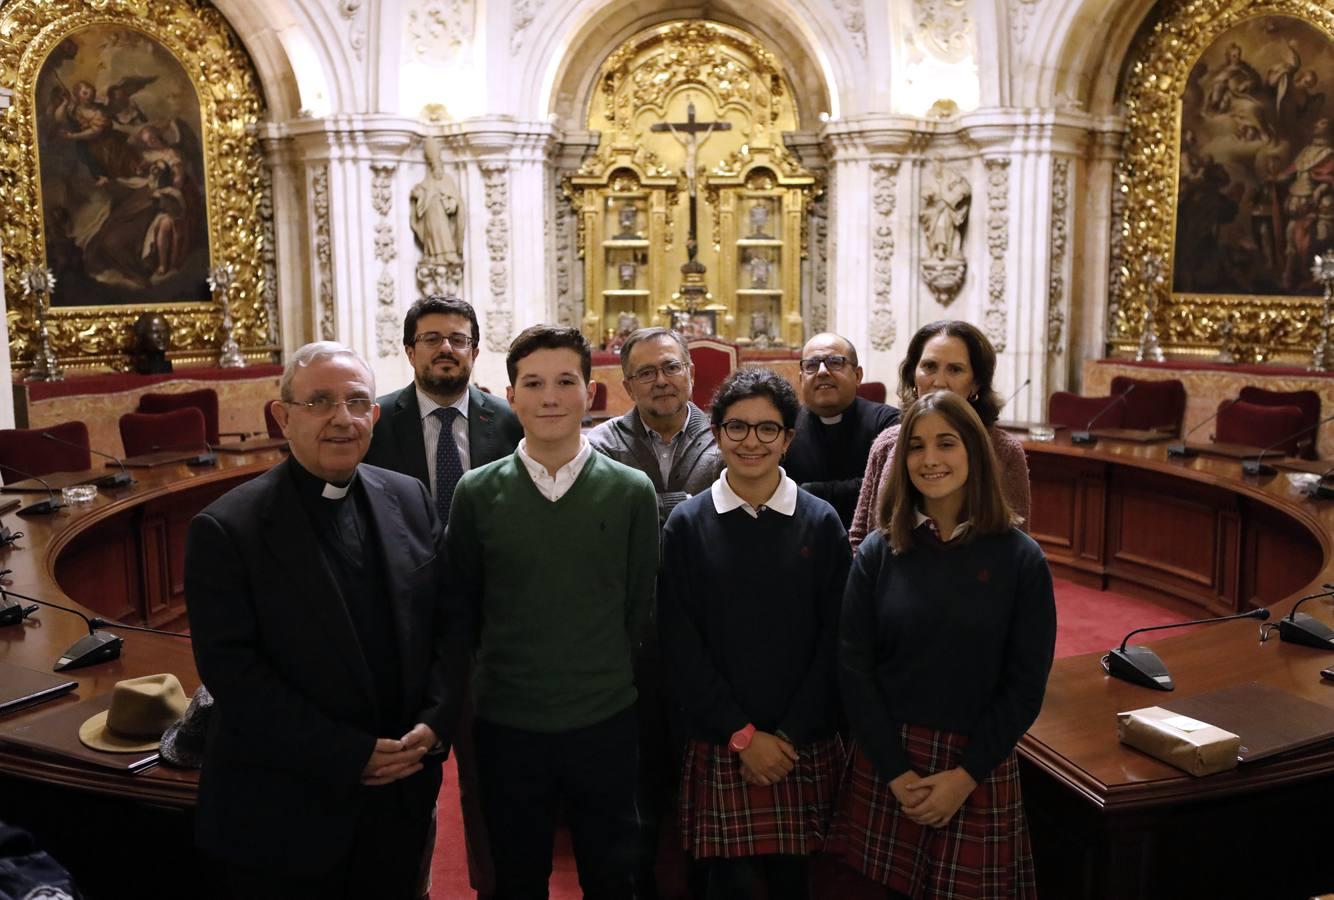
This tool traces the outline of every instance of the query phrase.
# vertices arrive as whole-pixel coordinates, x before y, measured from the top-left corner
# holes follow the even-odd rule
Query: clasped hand
[[[891,791],[902,807],[905,815],[918,824],[934,828],[941,828],[951,820],[978,784],[962,767],[956,767],[923,778],[910,770],[890,781]]]
[[[377,740],[373,751],[362,772],[361,783],[368,786],[378,786],[388,784],[414,774],[423,768],[422,758],[438,741],[433,729],[419,722],[406,734],[398,739],[381,738]]]
[[[753,734],[750,745],[739,753],[743,778],[747,783],[759,786],[768,786],[784,779],[794,766],[798,758],[797,752],[791,743],[773,734],[756,730]]]

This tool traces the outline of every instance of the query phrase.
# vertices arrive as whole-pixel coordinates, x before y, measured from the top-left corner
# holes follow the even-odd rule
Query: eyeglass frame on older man
[[[665,378],[675,378],[685,374],[689,368],[689,364],[681,361],[669,361],[659,366],[646,366],[628,375],[628,379],[639,384],[650,384],[657,380],[660,371]]]
[[[280,401],[286,405],[304,408],[307,412],[320,417],[332,416],[340,405],[345,407],[350,417],[357,419],[364,419],[369,417],[372,413],[376,404],[375,399],[371,397],[353,397],[342,400],[337,400],[327,396],[321,396],[308,401],[285,400]],[[363,410],[354,409],[354,404],[359,408],[365,405]]]

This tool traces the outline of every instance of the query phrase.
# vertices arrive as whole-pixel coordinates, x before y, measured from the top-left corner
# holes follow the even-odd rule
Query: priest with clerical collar
[[[417,897],[444,756],[458,715],[466,666],[466,639],[449,609],[435,506],[419,479],[362,464],[378,412],[371,369],[350,348],[329,341],[302,346],[287,363],[272,411],[290,445],[292,458],[216,500],[191,522],[186,553],[186,588],[197,668],[215,701],[201,772],[197,824],[199,844],[215,861],[224,896]]]
[[[864,375],[855,348],[845,337],[823,332],[811,338],[803,348],[800,366],[801,410],[798,416],[795,436],[784,459],[785,470],[801,487],[829,502],[836,510],[846,529],[851,523],[871,446],[877,436],[900,419],[898,408],[860,398],[856,393]]]

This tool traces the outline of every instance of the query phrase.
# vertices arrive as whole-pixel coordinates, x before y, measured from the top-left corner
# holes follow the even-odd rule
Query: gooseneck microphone
[[[1169,457],[1195,457],[1199,452],[1187,446],[1186,441],[1197,430],[1210,422],[1214,421],[1224,410],[1237,402],[1239,398],[1231,398],[1223,402],[1215,412],[1188,430],[1179,443],[1168,444],[1167,453]]]
[[[1174,691],[1174,683],[1165,665],[1155,652],[1144,646],[1127,647],[1128,640],[1134,635],[1145,632],[1248,618],[1267,620],[1270,616],[1269,610],[1263,607],[1247,613],[1147,627],[1133,630],[1124,638],[1119,648],[1111,650],[1101,658],[1102,667],[1107,674],[1138,685],[1165,691]]]
[[[1334,419],[1334,413],[1324,418],[1284,437],[1263,449],[1257,457],[1242,461],[1242,472],[1247,475],[1272,475],[1278,471],[1273,467],[1263,462],[1264,457],[1277,447],[1322,425]]]
[[[53,666],[53,671],[61,671],[83,667],[115,659],[120,656],[123,640],[120,636],[104,631],[95,630],[94,621],[77,610],[22,594],[0,585],[0,597],[12,596],[31,603],[52,607],[77,616],[87,622],[89,634],[79,639],[64,652]]]
[[[207,466],[216,465],[218,461],[217,455],[206,443],[203,447],[203,451],[192,456],[184,460],[185,464],[189,466]]]
[[[119,472],[109,474],[96,479],[90,482],[100,488],[108,488],[126,486],[133,483],[133,479],[123,461],[118,457],[91,447],[75,443],[58,437],[49,432],[43,432],[41,438],[63,445],[89,451],[94,454],[114,461],[120,468]]]
[[[1326,650],[1334,650],[1334,630],[1316,618],[1307,614],[1298,612],[1299,607],[1309,600],[1334,596],[1334,584],[1322,584],[1323,591],[1300,598],[1287,615],[1279,619],[1277,625],[1281,640]]]
[[[1001,404],[1001,408],[1005,408],[1021,393],[1031,385],[1031,375]]]
[[[1137,388],[1139,384],[1132,384],[1130,388],[1120,394],[1090,419],[1084,430],[1072,432],[1071,437],[1071,444],[1094,444],[1098,439],[1091,434],[1092,426],[1096,421],[1114,407],[1121,403]]]
[[[162,629],[130,625],[99,617],[93,617],[90,621],[91,625],[97,628],[111,628],[134,631],[190,640],[192,636],[187,632],[175,632]]]
[[[6,467],[26,478],[36,481],[45,487],[48,492],[48,498],[31,504],[16,511],[16,515],[27,516],[48,514],[66,506],[63,498],[59,496],[52,486],[42,477],[26,472],[6,463]]]

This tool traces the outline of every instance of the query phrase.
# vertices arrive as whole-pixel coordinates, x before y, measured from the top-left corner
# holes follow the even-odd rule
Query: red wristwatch
[[[745,727],[735,732],[731,737],[728,745],[730,750],[738,753],[747,749],[751,742],[756,729],[753,723],[748,723]]]

